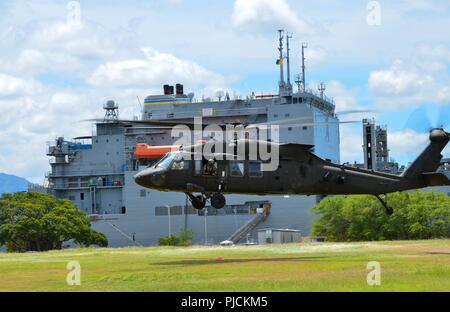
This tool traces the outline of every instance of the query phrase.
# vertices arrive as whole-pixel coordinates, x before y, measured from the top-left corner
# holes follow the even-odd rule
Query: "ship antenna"
[[[287,83],[289,90],[292,90],[291,80],[290,73],[290,50],[289,39],[293,38],[292,33],[291,34],[287,33],[286,35],[287,53]]]
[[[298,91],[299,93],[302,92],[302,86],[301,75],[299,74],[296,75],[296,79],[295,83],[297,84]]]
[[[306,86],[305,69],[305,52],[304,50],[309,47],[308,46],[307,43],[303,42],[302,45],[302,77],[303,91],[306,91]]]
[[[290,60],[289,53],[291,49],[289,47],[289,39],[292,39],[292,34],[287,33],[286,36],[286,42],[287,56],[286,55],[287,62],[287,81],[289,86],[291,83],[291,67],[289,63]]]
[[[321,82],[318,87],[318,90],[320,93],[322,99],[324,97],[324,93],[326,89],[326,86],[324,82]]]
[[[143,114],[143,107],[139,97],[138,95],[137,98],[139,105],[141,114]]]
[[[278,63],[280,67],[280,76],[279,89],[280,95],[281,95],[285,85],[284,79],[284,75],[283,68],[284,68],[283,63],[283,46],[284,32],[283,28],[278,30],[279,34],[279,54],[280,52]]]

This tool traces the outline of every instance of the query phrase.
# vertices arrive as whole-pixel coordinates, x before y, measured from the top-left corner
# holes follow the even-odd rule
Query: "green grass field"
[[[361,243],[292,244],[286,245],[219,247],[191,247],[169,248],[165,247],[109,249],[80,249],[42,253],[12,254],[0,254],[0,291],[450,291],[450,240],[434,240],[428,241]],[[78,261],[81,266],[81,286],[67,286],[66,279],[68,261]],[[378,261],[381,265],[381,286],[371,286],[367,284],[366,277],[369,271],[366,267],[369,261]]]

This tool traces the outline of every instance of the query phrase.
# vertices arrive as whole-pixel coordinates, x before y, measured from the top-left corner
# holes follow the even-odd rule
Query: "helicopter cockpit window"
[[[231,161],[229,162],[230,168],[230,176],[235,177],[243,177],[244,175],[244,162],[242,161]]]
[[[184,160],[175,160],[172,165],[172,170],[182,170],[186,169],[185,162]]]
[[[184,159],[182,154],[177,154],[173,162],[172,166],[172,170],[188,170],[189,168],[189,161]]]
[[[174,159],[174,155],[173,153],[169,153],[161,159],[155,166],[156,167],[162,168],[165,169],[169,169]]]
[[[249,177],[252,177],[257,178],[262,177],[262,163],[258,161],[249,161],[248,164],[248,173]]]

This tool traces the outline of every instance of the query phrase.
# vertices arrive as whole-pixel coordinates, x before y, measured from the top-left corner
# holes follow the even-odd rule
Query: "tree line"
[[[410,240],[440,238],[450,238],[450,197],[440,192],[426,192],[416,191],[414,192],[404,192],[389,194],[387,198],[388,205],[395,209],[392,216],[386,215],[385,210],[380,203],[374,196],[366,195],[340,196],[327,197],[312,209],[317,216],[312,229],[312,235],[323,236],[329,241],[367,241],[390,240]]]

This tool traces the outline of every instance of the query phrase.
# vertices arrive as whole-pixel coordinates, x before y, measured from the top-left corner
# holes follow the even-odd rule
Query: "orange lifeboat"
[[[181,146],[168,145],[166,146],[151,146],[147,144],[137,144],[136,147],[134,154],[137,158],[142,159],[156,159],[161,158],[166,154],[170,152],[178,150]]]

